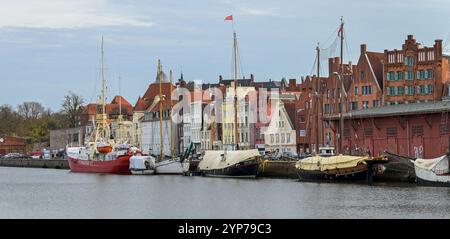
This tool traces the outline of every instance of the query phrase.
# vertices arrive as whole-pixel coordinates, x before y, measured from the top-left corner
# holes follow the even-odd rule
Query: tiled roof
[[[131,106],[131,105],[124,97],[120,96],[115,96],[111,103],[112,104],[122,104],[122,106],[126,105],[127,106]]]
[[[150,84],[147,90],[143,96],[142,98],[145,100],[152,100],[156,97],[155,96],[159,95],[160,89],[159,83],[154,83],[156,84]],[[162,83],[161,86],[162,90],[162,94],[168,96],[166,95],[170,95],[170,84],[172,83]],[[171,89],[175,89],[176,88],[173,84]]]
[[[148,102],[139,96],[139,97],[134,107],[134,111],[144,111],[148,108],[149,104]]]

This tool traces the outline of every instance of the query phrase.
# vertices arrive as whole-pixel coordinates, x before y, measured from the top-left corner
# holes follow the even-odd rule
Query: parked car
[[[38,151],[36,152],[30,152],[29,155],[32,159],[41,159],[43,154],[43,153]]]
[[[28,155],[20,153],[9,153],[7,154],[1,158],[10,159],[16,159],[31,158]]]

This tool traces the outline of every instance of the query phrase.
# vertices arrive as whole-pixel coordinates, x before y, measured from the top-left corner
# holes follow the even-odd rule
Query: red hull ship
[[[84,160],[68,157],[69,167],[70,165],[71,172],[96,173],[115,174],[122,174],[127,175],[131,174],[129,167],[129,160],[132,155],[123,155],[114,160]]]

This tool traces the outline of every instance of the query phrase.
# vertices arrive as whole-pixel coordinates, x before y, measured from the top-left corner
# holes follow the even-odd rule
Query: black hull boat
[[[343,169],[322,171],[318,170],[305,170],[299,169],[297,170],[298,176],[301,181],[344,181],[342,182],[349,181],[355,181],[366,182],[368,179],[368,169],[366,164],[360,164],[355,167]]]
[[[386,181],[407,182],[416,182],[416,176],[414,166],[414,162],[415,158],[408,157],[399,155],[386,151],[383,153],[389,161],[388,163],[384,165],[384,171],[382,175],[378,175],[373,179],[376,181]]]
[[[259,168],[260,164],[259,161],[255,160],[250,160],[252,161],[247,161],[227,167],[222,169],[204,170],[202,171],[202,175],[206,176],[215,177],[226,177],[247,178],[256,178],[259,172]]]
[[[338,155],[336,156],[325,157],[319,156],[309,157],[298,161],[296,164],[297,173],[300,181],[325,181],[337,182],[341,181],[344,182],[348,181],[353,182],[366,182],[371,183],[374,176],[381,172],[374,167],[387,162],[384,157],[353,156],[347,155]]]
[[[248,150],[226,151],[212,150],[210,151],[205,151],[205,155],[199,164],[199,168],[201,175],[211,177],[243,178],[256,178],[259,173],[260,163],[260,155],[258,150]]]

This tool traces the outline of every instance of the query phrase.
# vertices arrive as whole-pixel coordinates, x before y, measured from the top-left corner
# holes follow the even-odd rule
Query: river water
[[[232,179],[176,176],[126,176],[71,173],[67,170],[19,168],[0,168],[0,218],[450,218],[450,188],[408,186],[404,185],[381,185],[369,186],[362,184],[302,183],[295,180],[281,179]]]

